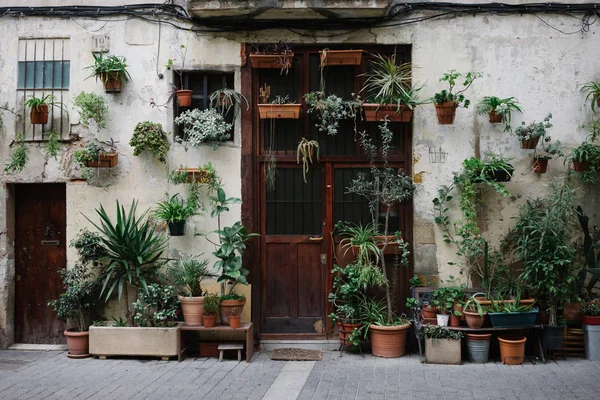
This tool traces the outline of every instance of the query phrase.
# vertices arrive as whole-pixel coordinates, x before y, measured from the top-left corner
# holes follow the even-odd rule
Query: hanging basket
[[[30,119],[32,124],[40,124],[42,125],[48,123],[49,107],[46,103],[42,105],[31,107],[30,114]]]
[[[457,102],[446,102],[439,104],[434,104],[436,111],[438,120],[438,124],[442,125],[443,124],[453,124],[454,122],[457,106]]]
[[[119,72],[115,71],[110,71],[108,72],[101,72],[101,79],[104,85],[105,91],[107,93],[121,93],[121,79],[119,75]]]
[[[548,163],[549,159],[545,158],[534,158],[533,161],[533,167],[534,173],[538,174],[542,174],[547,172]]]
[[[496,112],[495,111],[491,111],[489,114],[489,122],[492,123],[501,123],[503,118],[503,115],[501,114],[496,114]]]
[[[176,169],[177,173],[187,172],[187,178],[186,183],[196,182],[206,184],[211,183],[213,178],[206,170],[197,168],[180,168]]]
[[[98,156],[98,160],[93,161],[89,161],[86,163],[87,167],[94,168],[114,168],[118,163],[118,153],[107,153],[101,152]]]
[[[259,112],[259,119],[299,119],[302,105],[298,104],[258,104]]]
[[[362,105],[364,112],[366,121],[371,122],[377,122],[386,119],[391,122],[410,122],[414,111],[403,105],[399,107],[397,105],[389,104],[380,104],[366,103]]]
[[[177,97],[179,107],[187,107],[191,106],[192,102],[192,97],[193,91],[191,90],[177,90],[175,93]]]
[[[581,161],[573,159],[573,168],[575,172],[585,172],[589,170],[590,168],[590,163],[587,161]]]
[[[534,149],[537,147],[539,140],[540,137],[538,135],[538,137],[527,139],[521,139],[521,148],[524,149]]]
[[[361,65],[362,59],[363,50],[326,50],[325,52],[319,51],[321,58],[321,64],[323,67],[328,66],[353,65]]]
[[[288,68],[292,65],[292,61],[294,54],[293,52],[288,52],[285,54],[270,54],[266,55],[260,54],[250,54],[250,60],[252,68],[259,69],[279,69]]]

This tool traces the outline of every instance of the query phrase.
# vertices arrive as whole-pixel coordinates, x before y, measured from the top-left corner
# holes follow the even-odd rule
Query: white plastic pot
[[[444,326],[442,327],[448,326],[449,318],[450,316],[447,314],[437,314],[437,320],[438,326]]]

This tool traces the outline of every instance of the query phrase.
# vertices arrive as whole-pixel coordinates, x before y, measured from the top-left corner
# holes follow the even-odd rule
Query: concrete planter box
[[[461,340],[449,339],[431,339],[427,338],[425,341],[425,350],[426,362],[429,364],[448,364],[461,365]]]
[[[147,356],[167,358],[178,356],[178,329],[183,324],[178,322],[176,326],[167,328],[159,327],[125,327],[103,326],[90,326],[89,332],[90,354],[101,357],[114,356]]]

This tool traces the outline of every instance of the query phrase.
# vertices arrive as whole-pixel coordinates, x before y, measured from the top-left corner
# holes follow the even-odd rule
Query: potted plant
[[[196,205],[194,201],[189,201],[186,203],[177,193],[165,201],[161,201],[157,203],[157,208],[153,212],[153,216],[160,220],[168,223],[169,232],[171,236],[184,236],[185,232],[185,225],[187,220],[197,214]]]
[[[180,138],[178,141],[186,144],[186,150],[188,145],[196,147],[204,143],[212,143],[213,149],[216,149],[220,143],[230,140],[231,134],[232,124],[226,122],[222,114],[215,109],[210,108],[204,110],[196,109],[188,110],[184,112],[174,120],[175,124],[183,126],[183,138]]]
[[[518,112],[522,113],[522,110],[517,100],[513,97],[501,99],[495,96],[486,96],[478,103],[477,110],[479,115],[489,114],[489,123],[503,123],[505,132],[512,130],[511,123],[512,112]]]
[[[498,339],[500,351],[501,362],[505,364],[512,365],[518,365],[523,364],[524,358],[526,338],[527,337],[521,336],[503,335],[505,336],[499,336]]]
[[[210,102],[210,107],[219,110],[223,116],[227,116],[232,110],[234,119],[238,114],[238,110],[245,101],[247,111],[249,108],[249,104],[245,96],[236,90],[225,87],[226,88],[219,89],[210,94],[209,98]]]
[[[187,53],[187,47],[181,43],[176,49],[177,54],[181,59],[181,66],[178,70],[173,69],[175,58],[167,61],[166,67],[167,71],[172,69],[178,75],[179,79],[179,85],[172,85],[173,90],[170,98],[172,98],[173,94],[176,96],[178,103],[179,107],[190,107],[192,103],[192,99],[193,91],[185,88],[185,84],[183,75],[185,68],[185,61]]]
[[[111,138],[111,142],[99,142],[100,144],[89,142],[85,149],[75,151],[73,158],[76,163],[82,168],[82,178],[87,179],[91,178],[93,175],[90,168],[114,168],[118,163],[118,152],[117,152],[115,143]],[[101,144],[107,144],[109,148],[106,148]]]
[[[127,83],[132,79],[127,69],[126,59],[124,57],[112,55],[105,57],[103,53],[92,53],[94,60],[94,64],[87,67],[84,69],[90,69],[93,73],[88,77],[94,77],[101,80],[104,86],[106,93],[121,93],[121,83]]]
[[[503,302],[499,303],[492,300],[492,304],[489,313],[491,323],[494,328],[531,327],[534,325],[538,317],[538,310],[533,308],[533,305],[521,305],[520,302],[520,292],[514,302]]]
[[[560,157],[564,156],[562,149],[562,144],[558,139],[555,143],[551,143],[551,136],[545,136],[544,138],[536,148],[533,154],[533,169],[536,174],[546,173],[549,160],[554,156]]]
[[[276,96],[274,99],[270,100],[270,87],[265,84],[265,87],[260,89],[260,102],[258,105],[259,115],[259,119],[299,119],[301,111],[302,105],[290,100],[289,96]]]
[[[299,164],[302,159],[302,165],[303,177],[304,183],[307,183],[306,176],[309,170],[309,166],[313,163],[313,154],[317,162],[319,162],[319,146],[318,142],[314,140],[310,140],[310,141],[303,137],[300,142],[297,148],[297,164]]]
[[[371,67],[370,71],[362,75],[367,78],[361,92],[366,92],[366,99],[362,107],[365,113],[365,121],[379,121],[387,118],[391,122],[409,122],[412,117],[414,107],[419,104],[418,92],[425,86],[413,87],[412,82],[412,65],[409,63],[397,64],[396,59],[396,53],[389,57],[377,54],[370,63]]]
[[[161,162],[166,163],[166,159],[170,146],[167,136],[160,123],[154,123],[148,121],[144,122],[141,122],[136,125],[132,138],[130,140],[129,145],[133,147],[134,153],[133,151],[134,156],[139,156],[144,150],[148,151]]]
[[[62,103],[57,101],[53,94],[48,94],[40,98],[32,96],[24,103],[30,110],[30,119],[32,124],[48,124],[49,106],[57,106],[62,109],[64,109]]]
[[[430,325],[422,326],[419,332],[421,338],[425,340],[425,350],[426,362],[429,364],[442,364],[461,365],[461,340],[464,336],[462,332],[450,330],[441,326]]]
[[[236,329],[240,328],[241,324],[241,315],[238,314],[238,311],[236,307],[233,307],[230,311],[229,316],[228,314],[230,328],[235,329]]]
[[[592,142],[584,141],[577,147],[573,149],[570,158],[572,161],[574,171],[581,173],[590,171],[591,173],[596,172],[596,170],[600,164],[600,146],[595,144]]]
[[[586,356],[587,359],[596,361],[600,360],[600,303],[596,302],[590,302],[582,306],[584,336]]]
[[[600,107],[600,84],[594,81],[590,81],[582,85],[580,91],[586,95],[585,101],[590,101],[593,113],[596,113],[596,107]]]
[[[80,121],[83,126],[88,127],[91,121],[93,121],[98,129],[102,128],[106,128],[108,109],[105,98],[101,96],[91,93],[82,92],[76,96],[73,103],[77,110],[80,116]]]
[[[442,90],[434,95],[434,102],[439,124],[453,124],[457,107],[461,107],[468,108],[470,101],[464,97],[464,92],[469,89],[475,79],[482,77],[482,74],[477,72],[468,72],[464,75],[463,88],[464,89],[453,92],[456,86],[456,80],[463,75],[455,70],[450,70],[441,77],[439,82],[448,82],[449,88],[448,90]]]
[[[217,277],[208,267],[209,262],[205,259],[200,259],[199,256],[193,256],[182,254],[178,260],[175,260],[169,271],[171,282],[180,289],[181,294],[177,297],[181,304],[185,323],[186,325],[195,326],[202,325],[202,315],[204,311],[204,293],[201,286],[203,280]]]
[[[550,122],[553,114],[549,114],[544,118],[543,122],[538,122],[534,121],[526,126],[525,120],[521,123],[523,124],[519,126],[514,131],[516,135],[521,141],[522,149],[534,149],[536,148],[541,137],[546,137],[547,130],[553,126]]]
[[[215,169],[211,162],[209,162],[198,168],[189,168],[181,166],[175,170],[171,172],[170,179],[173,183],[189,183],[196,182],[202,184],[208,184],[210,185],[214,183],[219,179]]]
[[[276,68],[281,70],[281,74],[287,74],[292,65],[294,53],[291,50],[291,46],[281,40],[277,43],[263,44],[251,44],[252,50],[250,56],[250,60],[252,68]]]
[[[372,224],[363,225],[350,222],[338,221],[334,228],[333,234],[342,237],[337,246],[336,245],[335,255],[337,263],[343,268],[356,261],[361,265],[369,265],[379,263],[379,249],[374,240],[376,232]]]
[[[202,317],[203,325],[207,328],[216,326],[216,322],[217,312],[219,308],[220,298],[217,293],[212,293],[206,292],[204,296],[204,311]]]
[[[452,309],[454,302],[455,296],[452,288],[448,287],[441,287],[432,293],[432,303],[437,309],[437,324],[440,326],[448,326],[450,316],[448,312]]]
[[[514,172],[514,167],[510,162],[513,158],[507,158],[491,153],[486,153],[484,160],[475,157],[464,160],[462,164],[464,169],[463,174],[469,178],[473,183],[496,182],[504,183],[510,181]]]
[[[363,50],[333,50],[325,49],[320,51],[319,51],[321,63],[321,67],[329,66],[350,65],[361,65],[362,61],[362,56]]]
[[[322,90],[305,94],[304,99],[308,107],[308,111],[317,117],[318,122],[315,126],[319,129],[319,132],[325,132],[329,135],[336,135],[338,132],[340,120],[355,119],[358,111],[362,104],[358,96],[355,96],[353,100],[347,101],[334,94],[327,96]]]
[[[467,300],[464,306],[463,312],[465,316],[467,324],[469,328],[478,329],[482,327],[485,320],[485,316],[487,312],[482,306],[479,301],[478,296],[484,295],[484,293],[475,293]]]

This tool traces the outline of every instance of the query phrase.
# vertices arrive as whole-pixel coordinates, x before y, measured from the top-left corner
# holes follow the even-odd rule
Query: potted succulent
[[[197,147],[204,143],[212,143],[213,149],[216,150],[219,144],[230,140],[232,125],[226,121],[222,114],[213,108],[203,110],[197,109],[188,110],[184,112],[174,120],[175,124],[183,126],[183,138],[179,138],[178,141],[186,144],[186,150],[188,145]]]
[[[173,89],[170,99],[173,95],[173,93],[176,97],[178,102],[179,107],[190,107],[192,103],[192,99],[193,91],[185,88],[185,84],[183,75],[185,68],[185,61],[187,53],[187,47],[184,45],[179,45],[176,51],[178,55],[181,59],[181,66],[178,70],[173,69],[175,58],[167,61],[166,67],[167,71],[172,69],[178,75],[179,79],[179,85],[172,85]]]
[[[463,309],[463,313],[465,316],[466,321],[469,328],[478,329],[482,327],[484,323],[487,312],[482,306],[477,296],[482,296],[485,294],[480,292],[472,295],[466,302]]]
[[[153,210],[153,216],[158,219],[168,223],[169,232],[171,236],[183,236],[185,233],[185,225],[187,220],[197,214],[197,210],[195,201],[189,201],[186,203],[177,193],[165,201],[158,202],[155,210]]]
[[[166,159],[170,146],[167,136],[160,123],[154,123],[148,121],[144,122],[141,122],[136,125],[132,138],[130,140],[129,145],[133,147],[134,153],[133,151],[134,156],[139,156],[144,150],[148,151],[161,162],[166,163]]]
[[[580,91],[586,95],[585,101],[590,101],[593,113],[596,113],[596,107],[600,107],[600,83],[591,81],[582,85]]]
[[[396,64],[396,53],[389,57],[377,54],[370,63],[371,67],[370,71],[362,75],[366,77],[365,83],[361,92],[366,92],[366,99],[362,107],[365,113],[365,121],[379,121],[385,119],[391,122],[408,122],[412,119],[413,110],[419,103],[418,93],[425,85],[416,87],[412,85],[412,66],[410,63]]]
[[[330,66],[361,65],[362,59],[363,50],[333,50],[325,49],[320,51],[319,51],[321,63],[321,67]]]
[[[264,88],[260,88],[260,102],[258,105],[259,115],[259,119],[299,119],[301,111],[302,105],[290,100],[289,96],[275,96],[275,98],[270,101],[270,87],[265,84]]]
[[[212,293],[206,292],[204,296],[204,311],[202,317],[203,325],[207,328],[216,326],[216,322],[217,312],[219,310],[220,296],[216,293]]]
[[[48,124],[49,108],[51,106],[57,106],[63,110],[63,104],[57,101],[53,94],[48,94],[40,98],[32,96],[24,103],[30,110],[30,119],[32,124]]]
[[[600,303],[596,302],[590,302],[582,306],[583,316],[583,323],[586,358],[589,360],[600,361]]]
[[[560,157],[564,156],[562,149],[562,144],[558,139],[555,143],[551,143],[551,137],[546,135],[536,148],[533,155],[533,171],[538,174],[546,173],[549,160],[554,156]]]
[[[336,135],[338,132],[340,120],[355,119],[362,104],[359,97],[355,96],[353,100],[347,101],[334,94],[327,96],[322,90],[305,94],[304,99],[308,107],[308,111],[317,117],[318,121],[315,126],[319,129],[319,132],[325,132],[329,135]]]
[[[553,126],[550,121],[552,118],[552,114],[548,114],[542,122],[538,122],[534,121],[527,125],[524,120],[521,125],[516,128],[514,132],[521,142],[522,149],[534,149],[537,147],[540,137],[545,138],[547,133],[547,129],[551,128]]]
[[[522,113],[522,110],[517,100],[513,97],[501,99],[495,96],[485,96],[479,103],[477,107],[478,114],[483,115],[488,114],[490,123],[503,123],[505,132],[512,130],[511,121],[512,113],[517,112]]]
[[[117,93],[121,92],[121,87],[122,83],[127,83],[132,79],[127,69],[126,59],[120,56],[110,55],[104,57],[104,53],[92,53],[94,60],[94,64],[85,68],[90,69],[93,73],[88,77],[94,77],[101,80],[107,93]]]
[[[180,294],[178,298],[181,304],[185,323],[187,325],[195,326],[202,325],[202,315],[204,312],[204,293],[201,286],[203,280],[217,277],[210,270],[208,260],[199,258],[199,256],[193,256],[182,254],[178,260],[175,260],[169,270],[170,277],[173,284],[180,289]]]
[[[461,340],[464,336],[462,332],[450,330],[441,326],[427,325],[421,328],[419,332],[421,338],[425,340],[425,350],[426,362],[429,364],[442,364],[461,365]]]
[[[281,74],[285,73],[287,74],[292,65],[294,53],[292,51],[290,45],[282,41],[277,42],[279,43],[260,44],[251,44],[252,50],[250,56],[250,60],[252,68],[276,68],[281,70]]]
[[[464,93],[472,84],[474,80],[482,76],[482,74],[477,72],[468,72],[464,75],[463,88],[455,92],[453,92],[456,87],[456,80],[463,76],[463,75],[455,70],[450,70],[441,77],[439,82],[448,82],[449,88],[448,90],[442,90],[434,95],[434,102],[439,124],[453,124],[457,107],[461,107],[468,108],[471,101],[465,98]]]
[[[79,164],[82,169],[81,176],[85,179],[91,178],[93,175],[90,168],[114,168],[118,163],[118,154],[115,143],[111,138],[111,142],[100,142],[100,144],[92,142],[88,143],[85,149],[75,151],[73,158],[75,162]],[[106,148],[101,144],[107,144],[109,148]]]

